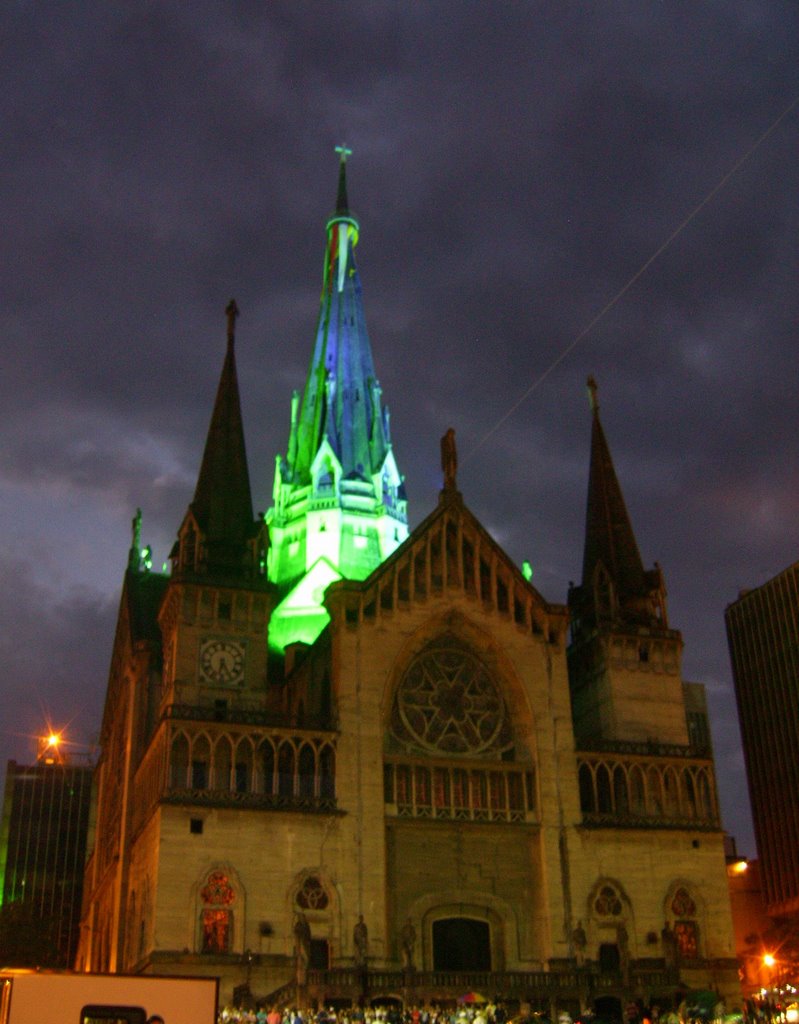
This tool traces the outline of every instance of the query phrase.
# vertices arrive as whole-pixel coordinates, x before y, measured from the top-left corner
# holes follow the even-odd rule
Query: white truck
[[[182,978],[142,975],[96,974],[0,969],[0,1024],[147,1024],[150,1018],[169,1024],[216,1024],[218,1007],[218,978]]]

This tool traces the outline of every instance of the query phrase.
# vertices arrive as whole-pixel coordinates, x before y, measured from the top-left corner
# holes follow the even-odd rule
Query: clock
[[[237,641],[222,639],[207,639],[202,642],[200,648],[200,666],[201,674],[204,680],[220,685],[234,685],[243,681],[244,673],[245,651],[244,645]]]

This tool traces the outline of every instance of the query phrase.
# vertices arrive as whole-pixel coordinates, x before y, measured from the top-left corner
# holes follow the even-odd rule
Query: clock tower
[[[268,586],[265,575],[267,532],[263,519],[253,517],[235,360],[235,321],[239,311],[232,300],[227,308],[227,350],[194,496],[181,525],[171,555],[172,570],[159,614],[164,653],[161,704],[205,708],[221,718],[232,708],[264,709],[266,700],[266,629],[269,611]]]

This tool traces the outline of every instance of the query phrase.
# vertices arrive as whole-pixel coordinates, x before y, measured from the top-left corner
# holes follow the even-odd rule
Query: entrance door
[[[309,962],[308,964],[309,968],[317,970],[329,970],[329,948],[327,939],[312,939],[311,940]]]
[[[470,918],[447,918],[433,922],[433,970],[470,971],[491,971],[491,953],[490,930],[487,922]]]
[[[603,973],[614,973],[620,971],[620,952],[617,944],[613,943],[602,943],[599,948],[599,970]]]

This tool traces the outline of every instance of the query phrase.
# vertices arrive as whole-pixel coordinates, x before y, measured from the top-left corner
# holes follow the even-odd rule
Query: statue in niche
[[[400,937],[401,939],[403,966],[403,970],[409,972],[415,970],[415,965],[414,958],[416,939],[416,932],[412,921],[409,917],[402,929]]]
[[[676,966],[677,960],[677,938],[667,919],[661,932],[661,945],[666,968],[672,968]]]
[[[578,967],[582,967],[585,962],[585,951],[587,944],[587,937],[580,919],[572,933],[572,942],[575,954],[576,963]]]
[[[355,956],[355,963],[358,968],[366,968],[368,955],[368,930],[363,918],[363,915],[359,914],[358,919],[353,932],[353,941]]]
[[[444,479],[444,490],[455,490],[457,486],[456,478],[457,474],[457,452],[455,438],[455,432],[453,428],[449,428],[445,434],[441,439],[441,462]]]
[[[311,940],[311,933],[310,926],[304,913],[298,911],[293,929],[296,978],[297,986],[304,987],[307,982],[307,971],[310,958]]]
[[[626,984],[629,979],[630,955],[628,930],[623,922],[617,925],[617,943],[619,951],[620,967],[622,978]]]

